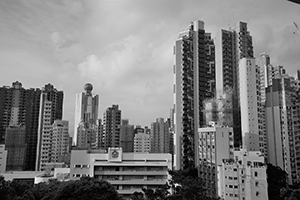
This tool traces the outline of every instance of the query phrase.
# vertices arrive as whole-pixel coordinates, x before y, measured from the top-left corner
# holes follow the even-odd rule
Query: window
[[[258,172],[254,172],[254,176],[257,177],[258,176]]]
[[[255,186],[258,186],[258,181],[256,181],[255,184]]]

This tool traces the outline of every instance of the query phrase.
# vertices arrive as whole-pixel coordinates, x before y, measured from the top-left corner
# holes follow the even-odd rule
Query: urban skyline
[[[225,29],[241,20],[246,22],[253,38],[255,57],[264,52],[268,53],[272,59],[272,63],[283,65],[287,70],[289,74],[295,74],[298,66],[297,55],[300,39],[294,32],[293,20],[298,23],[299,13],[296,6],[292,3],[277,0],[261,2],[235,1],[220,3],[190,1],[188,4],[178,1],[154,1],[140,3],[136,1],[127,1],[123,4],[119,1],[88,1],[83,3],[74,1],[67,1],[63,3],[48,2],[44,5],[38,1],[22,2],[1,2],[1,19],[2,23],[0,41],[4,44],[0,49],[1,54],[0,85],[8,85],[17,80],[21,82],[25,88],[40,87],[48,83],[65,92],[63,118],[70,122],[70,134],[74,131],[75,94],[82,91],[82,86],[87,82],[91,82],[94,87],[94,93],[99,95],[100,103],[99,115],[103,113],[111,104],[118,104],[122,110],[124,118],[128,118],[134,124],[148,125],[158,117],[167,117],[173,101],[172,96],[172,73],[173,58],[172,54],[174,42],[178,35],[178,31],[184,29],[189,21],[199,19],[204,21],[207,32],[213,33],[213,38],[220,29]],[[102,12],[101,7],[114,8],[118,14]],[[40,20],[37,16],[42,12],[46,17]],[[230,10],[235,5],[240,5],[238,9]],[[160,7],[154,12],[149,9]],[[119,19],[128,22],[122,24]],[[141,26],[147,20],[147,26]],[[166,11],[170,7],[175,9]]]

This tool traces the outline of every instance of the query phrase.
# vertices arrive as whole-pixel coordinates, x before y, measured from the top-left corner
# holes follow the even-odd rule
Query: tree
[[[98,200],[119,200],[119,196],[117,192],[113,186],[109,183],[106,181],[88,177],[84,177],[79,180],[75,181],[63,182],[57,191],[56,191],[47,197],[49,198],[43,198],[43,200],[50,199],[57,200],[66,199],[75,200],[79,199]]]
[[[190,168],[186,170],[172,171],[169,172],[172,177],[172,179],[169,183],[170,187],[172,188],[173,194],[167,197],[166,200],[201,200],[212,200],[217,198],[212,197],[208,197],[205,192],[207,190],[204,186],[203,182],[198,176],[198,172],[197,168]]]
[[[281,190],[287,187],[287,173],[279,167],[278,166],[276,167],[271,164],[268,164],[267,167],[267,173],[268,191],[268,195],[269,199],[276,200],[280,200],[282,199],[281,194]]]

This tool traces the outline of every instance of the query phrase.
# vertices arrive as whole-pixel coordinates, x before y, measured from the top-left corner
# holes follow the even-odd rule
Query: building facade
[[[15,81],[17,82],[13,82],[11,87],[6,86],[0,87],[0,144],[5,144],[6,128],[11,125],[24,126],[26,135],[25,140],[26,148],[25,161],[25,165],[23,169],[27,171],[35,170],[36,154],[37,149],[38,133],[38,126],[39,110],[41,90],[39,89],[27,89],[23,88],[21,82]]]
[[[243,148],[249,151],[261,151],[267,159],[267,138],[266,133],[264,128],[263,107],[261,102],[261,98],[260,77],[260,71],[259,67],[255,63],[255,59],[251,58],[241,58],[239,66],[239,78],[240,76],[239,86],[241,118],[243,144]]]
[[[72,150],[71,159],[71,166],[70,171],[71,175],[71,179],[75,180],[81,178],[79,177],[88,176],[103,180],[107,180],[116,188],[119,194],[129,196],[135,192],[141,192],[143,188],[150,188],[154,189],[159,187],[165,185],[168,179],[168,169],[171,169],[171,154],[160,154],[142,153],[138,154],[130,153],[123,153],[121,148],[109,148],[107,153],[96,151],[76,150]]]
[[[213,85],[214,80],[211,80],[214,65],[213,60],[214,56],[213,41],[208,34],[205,33],[204,25],[204,21],[196,21],[191,23],[187,29],[179,33],[179,36],[175,43],[174,52],[175,57],[174,70],[174,116],[175,148],[175,169],[184,169],[195,165],[195,138],[197,134],[198,128],[204,124],[203,107],[202,101],[207,98],[213,89],[209,85],[209,84]]]
[[[26,137],[26,131],[25,126],[19,125],[15,125],[13,126],[8,126],[6,129],[5,145],[5,149],[7,150],[6,171],[25,171],[26,161],[26,152],[27,148]]]
[[[69,130],[69,122],[65,120],[55,120],[52,126],[52,136],[51,155],[51,163],[55,163],[59,162],[60,155],[61,156],[65,156],[69,154],[70,145]]]
[[[234,129],[235,147],[240,147],[242,144],[241,116],[240,110],[239,96],[239,60],[243,58],[253,58],[254,56],[252,41],[252,38],[247,28],[247,23],[243,22],[239,22],[228,30],[221,30],[217,37],[216,44],[216,65],[218,66],[217,73],[217,89],[221,92],[228,89],[232,90],[233,126]]]
[[[123,119],[121,120],[120,133],[121,146],[123,150],[123,152],[134,152],[134,126],[129,124],[129,120],[127,119]]]
[[[135,133],[134,140],[134,153],[150,153],[151,149],[150,148],[151,145],[150,134],[144,133],[137,133],[136,135]]]
[[[285,75],[280,78],[272,80],[272,85],[267,87],[266,92],[266,127],[268,138],[268,162],[279,167],[287,172],[289,184],[296,183],[300,176],[300,140],[299,136],[300,132],[300,100],[299,102],[300,93],[299,88],[297,83],[298,81],[287,75]]]
[[[47,84],[42,90],[40,101],[40,107],[38,137],[37,151],[36,164],[36,170],[45,170],[45,164],[51,162],[52,138],[52,126],[55,120],[62,120],[63,110],[63,91],[58,91],[52,84]]]
[[[202,179],[207,190],[207,194],[210,196],[217,196],[218,192],[218,172],[217,170],[219,165],[221,165],[223,159],[234,158],[233,133],[233,129],[226,127],[220,127],[216,125],[210,126],[212,127],[199,128],[196,146],[197,152],[198,152],[196,156],[197,161],[198,173],[198,177]]]
[[[93,95],[92,92],[93,88],[92,84],[88,83],[87,82],[84,87],[85,92],[76,94],[75,116],[75,117],[73,141],[76,146],[77,144],[77,131],[79,126],[81,122],[87,123],[89,126],[89,128],[95,128],[98,118],[99,100],[99,96],[97,95]]]
[[[5,150],[5,145],[0,145],[0,174],[4,173],[6,170],[7,154],[7,150]]]
[[[265,163],[263,154],[259,151],[246,152],[246,150],[242,150],[235,153],[235,159],[223,159],[222,165],[218,166],[219,175],[218,173],[219,184],[219,188],[218,193],[221,198],[225,200],[268,200],[268,190],[266,168],[267,168]]]
[[[119,110],[119,106],[117,105],[112,105],[111,107],[107,108],[104,114],[103,115],[103,133],[101,137],[101,149],[106,149],[106,150],[110,147],[119,147],[121,146],[120,141],[120,136],[121,116],[121,110]]]

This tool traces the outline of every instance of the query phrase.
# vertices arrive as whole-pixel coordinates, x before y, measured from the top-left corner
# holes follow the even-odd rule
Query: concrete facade
[[[79,126],[81,122],[89,124],[89,128],[94,128],[93,124],[95,126],[98,119],[99,99],[99,95],[93,95],[92,93],[93,87],[90,83],[86,83],[84,87],[85,92],[80,93],[76,94],[75,116],[73,142],[76,146],[77,144],[77,131]]]
[[[214,46],[209,34],[205,33],[204,25],[203,21],[198,20],[191,23],[187,29],[180,32],[178,38],[175,43],[174,52],[174,98],[174,126],[175,158],[175,169],[184,169],[196,165],[195,156],[195,138],[197,134],[199,126],[205,125],[203,112],[202,111],[203,106],[202,101],[205,99],[210,97],[215,81],[210,79],[213,77],[214,65]]]
[[[156,188],[163,185],[167,182],[169,174],[167,170],[172,168],[171,158],[171,154],[162,154],[140,153],[139,154],[133,153],[123,153],[121,148],[109,148],[107,153],[96,151],[76,150],[72,150],[70,171],[72,180],[76,180],[83,176],[88,176],[109,181],[117,190],[119,194],[126,195],[130,195],[137,191],[137,192],[141,192],[141,188]]]
[[[240,101],[242,128],[243,147],[249,151],[261,151],[267,158],[267,138],[266,133],[264,127],[264,121],[262,111],[263,113],[263,108],[261,104],[260,87],[260,74],[259,67],[255,63],[255,59],[251,58],[244,58],[240,60],[239,69],[240,84],[239,85]]]
[[[224,127],[212,126],[213,127],[199,128],[198,130],[198,134],[196,146],[197,152],[198,152],[196,156],[197,160],[197,164],[199,176],[204,182],[204,183],[207,188],[207,194],[213,196],[217,196],[218,186],[218,179],[217,175],[218,175],[217,167],[222,164],[223,159],[233,158],[234,154],[233,137],[233,129],[228,127]]]
[[[247,152],[246,150],[242,150],[235,153],[235,159],[223,159],[222,165],[218,166],[218,172],[219,188],[218,193],[221,198],[225,200],[268,200],[266,166],[264,160],[264,156],[258,151]]]
[[[7,154],[7,150],[5,150],[5,145],[0,145],[0,174],[5,172],[6,170]]]
[[[145,133],[137,133],[136,135],[135,133],[134,142],[134,153],[150,153],[150,144],[151,146],[150,139],[150,135]]]

